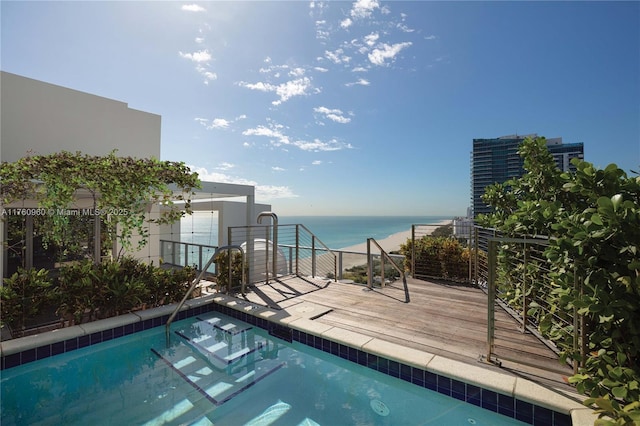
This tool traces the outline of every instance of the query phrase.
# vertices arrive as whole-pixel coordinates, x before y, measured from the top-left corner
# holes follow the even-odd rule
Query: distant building
[[[528,135],[512,135],[489,139],[473,139],[473,150],[471,154],[471,193],[472,213],[474,218],[481,214],[491,213],[492,209],[483,202],[481,198],[487,186],[496,183],[502,183],[508,180],[522,176],[524,172],[523,166],[524,162],[518,153],[519,146],[526,137],[538,137],[537,133]],[[547,142],[547,147],[554,158],[558,167],[564,171],[575,171],[575,167],[569,162],[574,158],[584,159],[583,143],[562,144],[562,138],[549,138]]]

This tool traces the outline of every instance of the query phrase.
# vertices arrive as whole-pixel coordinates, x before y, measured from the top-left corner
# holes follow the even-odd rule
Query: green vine
[[[124,250],[133,248],[132,240],[134,236],[140,236],[136,249],[144,247],[148,240],[150,223],[163,224],[173,223],[192,211],[190,201],[193,189],[201,187],[199,178],[182,162],[160,161],[154,158],[140,159],[116,156],[116,150],[105,156],[90,156],[79,152],[73,153],[63,151],[55,154],[26,156],[15,162],[0,164],[0,195],[3,208],[3,216],[21,213],[19,209],[12,209],[12,204],[17,205],[20,201],[35,200],[38,207],[36,211],[42,222],[43,242],[63,245],[69,240],[72,228],[72,219],[78,215],[92,215],[103,220],[109,235],[115,235]],[[153,204],[159,204],[161,208],[158,217],[150,218],[148,214]],[[80,198],[88,198],[91,206],[83,209],[78,209]],[[182,205],[176,205],[174,201],[184,201]],[[28,214],[33,211],[26,211],[21,214]]]

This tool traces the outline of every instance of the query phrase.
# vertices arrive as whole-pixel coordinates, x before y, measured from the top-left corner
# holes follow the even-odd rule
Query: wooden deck
[[[304,301],[327,308],[314,320],[453,359],[492,369],[499,368],[480,360],[480,356],[487,354],[487,295],[481,290],[470,286],[408,279],[410,302],[406,304],[404,287],[400,281],[372,291],[361,285],[294,277],[283,277],[274,282],[257,284],[244,296],[237,296],[253,303],[277,309],[286,309]],[[500,371],[521,376],[546,385],[569,390],[563,378],[572,374],[571,368],[560,364],[555,353],[532,334],[522,332],[518,323],[502,308],[496,305],[496,330],[495,353],[498,358],[512,358],[522,362],[503,361]]]

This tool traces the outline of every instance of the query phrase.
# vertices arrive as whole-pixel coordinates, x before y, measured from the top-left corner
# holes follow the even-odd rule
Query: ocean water
[[[435,224],[441,221],[452,219],[448,216],[278,216],[278,224],[302,224],[320,239],[324,244],[333,249],[339,249],[359,244],[365,243],[367,238],[373,238],[380,240],[398,232],[409,231],[413,224]],[[211,245],[217,245],[217,232],[218,222],[217,213],[203,213],[199,212],[181,220],[181,237],[182,241]]]

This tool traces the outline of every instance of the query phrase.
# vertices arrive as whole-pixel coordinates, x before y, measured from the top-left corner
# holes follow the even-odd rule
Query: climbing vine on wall
[[[37,215],[42,222],[43,242],[63,245],[73,224],[72,218],[77,214],[91,214],[103,220],[109,234],[116,237],[124,249],[140,248],[147,244],[150,223],[163,224],[172,223],[191,212],[190,200],[194,189],[201,185],[196,172],[192,173],[184,163],[158,160],[154,158],[141,159],[116,156],[116,150],[105,156],[95,156],[65,151],[48,155],[34,155],[26,156],[15,162],[0,164],[0,195],[3,207],[3,216],[21,214],[20,210],[10,207],[21,201],[36,200],[38,208],[34,210],[23,210],[22,213]],[[88,197],[91,206],[78,213],[79,200]],[[154,203],[162,206],[157,217],[149,217],[150,208]],[[133,247],[133,235],[139,236],[137,247]],[[178,200],[185,202],[177,205]]]

